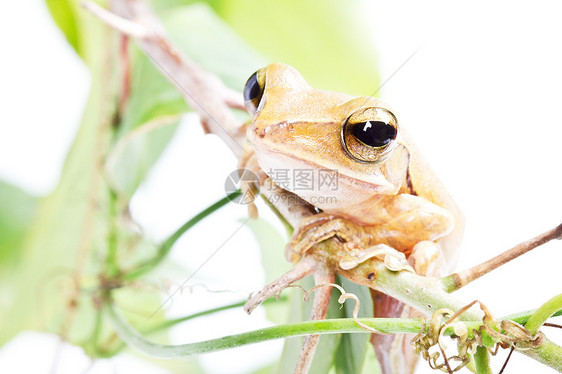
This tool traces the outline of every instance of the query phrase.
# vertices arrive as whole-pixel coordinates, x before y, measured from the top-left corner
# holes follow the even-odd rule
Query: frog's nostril
[[[266,130],[266,134],[270,134],[276,132],[292,132],[294,129],[294,125],[291,123],[286,122],[288,121],[283,121],[267,126]]]

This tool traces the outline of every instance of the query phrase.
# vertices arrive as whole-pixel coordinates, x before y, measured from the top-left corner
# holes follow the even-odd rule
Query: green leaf
[[[97,287],[97,275],[103,272],[103,259],[108,249],[107,240],[114,218],[109,207],[109,190],[99,166],[107,153],[106,145],[124,137],[132,131],[167,116],[183,113],[188,109],[181,96],[151,64],[145,56],[132,54],[133,72],[131,94],[128,108],[117,131],[113,129],[116,92],[121,86],[117,74],[117,34],[107,32],[108,27],[88,13],[80,11],[80,31],[68,35],[81,41],[88,41],[80,52],[85,56],[92,72],[92,90],[78,135],[68,155],[59,186],[43,203],[26,242],[22,264],[14,281],[16,300],[8,305],[1,304],[1,315],[12,315],[14,310],[18,311],[18,320],[3,328],[3,341],[25,328],[59,332],[68,328],[71,342],[83,343],[89,339],[94,329],[95,309],[90,300],[91,294],[82,294],[75,300],[79,305],[74,309],[68,297],[73,294],[73,273],[77,272],[80,282],[85,281],[84,288],[90,289]],[[232,82],[243,82],[257,64],[243,67],[250,60],[244,60],[243,42],[224,35],[231,32],[218,17],[214,16],[207,6],[182,7],[177,14],[169,14],[171,35],[190,35],[180,38],[180,46],[190,55],[189,47],[198,49],[197,57],[204,63],[216,59],[225,62],[230,55],[237,54],[236,65],[223,69],[224,76]],[[129,197],[141,181],[170,139],[174,126],[162,126],[161,133],[147,138],[131,136],[132,141],[124,148],[113,175],[130,167],[131,171],[119,179],[119,187]],[[204,36],[209,46],[204,51],[196,40],[201,37],[200,30],[207,21],[206,29],[216,31]],[[69,2],[55,9],[68,17],[76,2]],[[148,308],[159,304],[158,296],[147,295],[143,303]],[[117,227],[117,237],[126,237],[125,228]],[[220,44],[224,40],[229,40],[232,44],[225,47]],[[190,22],[181,22],[183,15]],[[41,318],[36,318],[36,311],[40,311]]]
[[[159,158],[171,139],[175,133],[179,120],[179,116],[175,115],[157,117],[153,121],[148,122],[125,135],[117,142],[107,159],[106,164],[106,169],[107,175],[113,189],[119,192],[121,196],[130,199],[139,186],[145,179],[149,171]]]
[[[138,48],[134,47],[129,51],[132,64],[130,94],[125,112],[118,126],[116,137],[117,141],[107,159],[106,166],[106,172],[113,188],[123,197],[130,199],[149,171],[159,158],[174,134],[181,115],[187,111],[188,107],[182,97],[153,64]]]
[[[266,60],[259,54],[245,41],[237,35],[235,31],[213,12],[211,8],[204,4],[198,3],[193,5],[175,8],[171,11],[162,12],[161,16],[173,42],[179,46],[184,53],[206,69],[220,77],[227,86],[241,91],[247,79],[252,73],[266,64]]]
[[[370,347],[372,348],[367,349],[367,354],[366,352],[365,360],[362,372],[360,373],[367,374],[381,374],[382,372],[380,365],[376,356],[374,348]]]
[[[26,233],[36,212],[38,203],[38,199],[26,193],[17,187],[0,180],[0,268],[2,271],[0,274],[5,275],[7,271],[14,270],[22,255],[21,247]]]
[[[483,346],[488,348],[492,348],[495,346],[496,342],[494,338],[484,331],[483,331],[481,335],[482,340],[482,344]]]
[[[377,66],[377,59],[369,25],[374,21],[365,13],[359,0],[343,2],[336,0],[323,1],[321,5],[315,0],[261,1],[257,0],[206,0],[216,13],[248,43],[258,51],[267,57],[267,63],[279,61],[294,66],[313,86],[360,95],[371,95],[379,87],[380,83]],[[192,0],[151,0],[154,9],[176,11],[178,7],[195,2]],[[215,32],[205,28],[201,34],[201,48],[205,49],[206,32]],[[211,46],[229,46],[229,40]],[[262,58],[261,65],[255,65],[254,70],[267,64]],[[215,64],[225,66],[220,59],[216,59]],[[236,59],[238,55],[230,55],[227,60]],[[236,87],[241,88],[244,82],[240,82]]]
[[[252,372],[252,374],[269,374],[273,373],[275,369],[275,365],[273,364],[264,367]]]
[[[259,218],[260,219],[248,221],[246,225],[250,229],[256,240],[260,249],[262,262],[266,277],[266,283],[267,285],[286,272],[291,269],[291,264],[285,259],[284,255],[285,237],[279,233],[273,225],[263,219]],[[279,324],[287,322],[287,302],[280,302],[271,303],[265,304],[267,318],[274,322]]]
[[[131,197],[174,135],[179,116],[189,110],[181,94],[155,66],[153,62],[136,47],[130,51],[132,64],[131,92],[127,107],[118,128],[117,136],[119,140],[109,158],[106,168],[113,187],[123,196],[127,198]],[[161,14],[163,23],[176,46],[192,59],[220,77],[230,86],[241,90],[246,80],[251,73],[263,64],[263,60],[244,42],[207,6],[202,3],[188,6],[177,7]],[[190,87],[183,87],[189,93]]]
[[[247,41],[255,48],[268,57],[270,62],[278,61],[293,65],[313,86],[360,95],[371,95],[380,85],[377,69],[377,61],[369,27],[373,20],[367,17],[359,1],[349,1],[327,0],[320,3],[314,0],[259,1],[254,0],[218,0],[210,2],[218,14],[224,19]]]
[[[477,374],[493,374],[490,366],[490,356],[487,349],[482,346],[478,346],[475,355],[474,353],[474,358],[476,370]]]
[[[108,32],[108,27],[88,13],[80,12],[78,40],[84,41],[82,53],[90,67],[92,75],[92,89],[79,131],[67,158],[58,188],[41,205],[38,216],[28,234],[17,276],[11,283],[17,296],[10,304],[0,304],[0,315],[13,315],[16,310],[18,318],[2,328],[1,343],[25,328],[57,332],[68,331],[67,337],[70,342],[91,348],[91,340],[96,330],[97,310],[94,302],[96,295],[94,291],[100,286],[99,274],[105,274],[104,260],[108,251],[130,249],[123,241],[130,237],[127,226],[117,219],[126,207],[126,200],[118,199],[116,208],[111,208],[111,194],[100,165],[108,154],[108,146],[130,136],[118,158],[113,176],[129,168],[118,183],[126,197],[131,195],[169,141],[174,126],[156,126],[149,139],[131,131],[146,131],[154,121],[165,121],[166,117],[180,114],[188,110],[181,96],[140,52],[132,52],[133,75],[128,107],[116,129],[111,126],[116,118],[115,105],[121,86],[118,65],[118,34]],[[177,13],[168,15],[171,35],[190,35],[179,38],[180,46],[190,55],[189,47],[198,49],[197,58],[204,64],[211,61],[233,85],[241,85],[255,67],[250,62],[256,55],[245,60],[244,55],[249,48],[244,49],[242,41],[223,34],[232,33],[207,6],[182,7]],[[158,295],[138,289],[134,303],[141,303],[146,310],[156,309],[160,302]],[[214,60],[227,61],[228,57],[236,54],[235,65],[220,69]],[[205,38],[207,46],[205,50],[196,40]],[[201,37],[200,30],[208,30],[207,35]],[[110,239],[115,242],[113,249],[109,246]],[[224,40],[229,41],[230,45],[222,46]],[[68,6],[74,6],[76,2],[68,2]],[[190,22],[181,22],[184,16]],[[77,279],[79,289],[75,290]]]
[[[118,128],[118,132],[117,136],[121,137],[129,133],[129,132],[161,117],[172,117],[187,112],[189,108],[178,91],[154,65],[152,61],[141,51],[135,46],[130,51],[132,65],[131,78],[131,91],[126,109]]]
[[[169,10],[180,7],[190,5],[194,3],[201,2],[197,0],[147,0],[147,2],[151,7],[151,8],[157,12],[160,12],[165,10]]]
[[[117,217],[110,207],[110,193],[100,166],[105,158],[113,133],[114,105],[116,85],[114,72],[116,51],[116,34],[107,32],[107,27],[96,19],[88,28],[88,39],[96,42],[87,46],[91,57],[92,87],[80,128],[73,144],[67,156],[59,184],[53,193],[42,201],[35,219],[27,234],[17,272],[11,281],[16,297],[6,304],[0,303],[0,315],[18,316],[2,326],[1,344],[22,330],[33,329],[63,334],[70,343],[88,346],[96,327],[96,317],[95,292],[103,281],[99,276],[105,273],[103,260],[108,250],[108,242]],[[159,306],[160,301],[159,295],[138,291],[146,308]],[[119,238],[126,228],[119,227],[116,232]],[[117,212],[124,212],[124,207],[122,202]],[[94,61],[104,61],[98,65]]]
[[[36,212],[38,204],[38,199],[28,194],[16,187],[7,183],[0,181],[0,314],[5,315],[2,311],[10,310],[12,306],[20,296],[18,290],[18,277],[25,259],[24,241]],[[6,328],[0,328],[0,345],[11,337]]]
[[[100,32],[101,29],[109,29],[105,24],[81,6],[81,0],[45,0],[47,6],[53,20],[62,32],[69,44],[89,67],[91,70],[95,70],[104,63],[103,59],[104,54],[99,52],[99,44],[103,45],[107,40],[107,32]],[[102,6],[106,6],[107,0],[100,0],[95,1]]]
[[[2,306],[1,315],[18,315],[3,327],[2,343],[23,329],[35,329],[58,332],[75,326],[69,316],[81,313],[82,307],[93,311],[93,307],[80,304],[73,312],[69,297],[74,283],[72,279],[75,271],[82,276],[82,272],[94,273],[99,265],[90,261],[93,248],[103,247],[104,238],[104,215],[101,207],[107,206],[107,195],[103,194],[103,179],[99,174],[100,146],[108,134],[98,129],[110,121],[110,112],[102,109],[112,95],[100,75],[100,79],[93,79],[92,90],[79,132],[70,151],[58,186],[52,194],[43,200],[35,220],[27,236],[17,277],[12,281],[18,296],[10,306]],[[90,324],[78,327],[81,333],[78,340],[86,339],[91,330]],[[100,47],[100,53],[104,54]]]
[[[265,283],[270,283],[286,272],[291,269],[292,265],[285,259],[284,250],[286,240],[285,236],[280,234],[276,228],[270,223],[263,219],[259,218],[257,219],[248,221],[246,225],[249,228],[256,239],[262,255],[262,262],[266,275]]]
[[[368,350],[374,350],[370,344],[370,334],[343,334],[338,350],[336,354],[335,363],[337,373],[361,373],[365,362],[365,358]],[[359,318],[372,318],[374,312],[371,294],[368,288],[363,286],[358,285],[342,277],[337,277],[340,283],[346,292],[354,294],[360,299],[360,307],[358,315]],[[344,316],[347,318],[353,318],[353,311],[355,307],[355,302],[349,298],[344,304]]]
[[[63,33],[68,42],[80,56],[80,45],[79,28],[76,19],[76,1],[64,0],[45,0],[47,6],[52,18]]]

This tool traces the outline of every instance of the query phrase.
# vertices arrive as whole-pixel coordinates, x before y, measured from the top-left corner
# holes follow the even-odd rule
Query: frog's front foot
[[[320,213],[313,216],[305,218],[298,229],[294,233],[286,248],[286,256],[289,261],[295,263],[299,261],[308,250],[323,241],[330,238],[335,237],[344,242],[349,243],[349,246],[358,247],[366,244],[361,242],[361,238],[365,237],[365,228],[344,218],[324,213]]]

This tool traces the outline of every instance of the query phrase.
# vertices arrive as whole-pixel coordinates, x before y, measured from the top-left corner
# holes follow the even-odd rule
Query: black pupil
[[[354,124],[352,128],[352,132],[355,137],[366,145],[374,147],[381,147],[386,145],[396,138],[396,128],[390,124],[380,121],[368,121]]]
[[[260,95],[261,89],[257,79],[257,72],[252,75],[251,75],[246,84],[244,88],[244,97],[245,101],[251,101],[255,99]]]

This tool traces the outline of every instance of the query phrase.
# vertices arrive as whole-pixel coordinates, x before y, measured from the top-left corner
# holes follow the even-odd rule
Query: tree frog
[[[383,246],[404,253],[418,273],[436,275],[454,261],[454,253],[463,231],[463,220],[458,207],[431,170],[422,159],[392,110],[384,103],[374,97],[356,97],[312,88],[294,68],[275,62],[254,73],[248,80],[244,89],[244,97],[247,109],[253,118],[247,129],[247,137],[259,168],[276,184],[285,190],[297,195],[318,209],[318,214],[307,217],[300,223],[287,247],[287,258],[295,263],[315,244],[334,236],[343,241],[356,258],[367,258]]]

